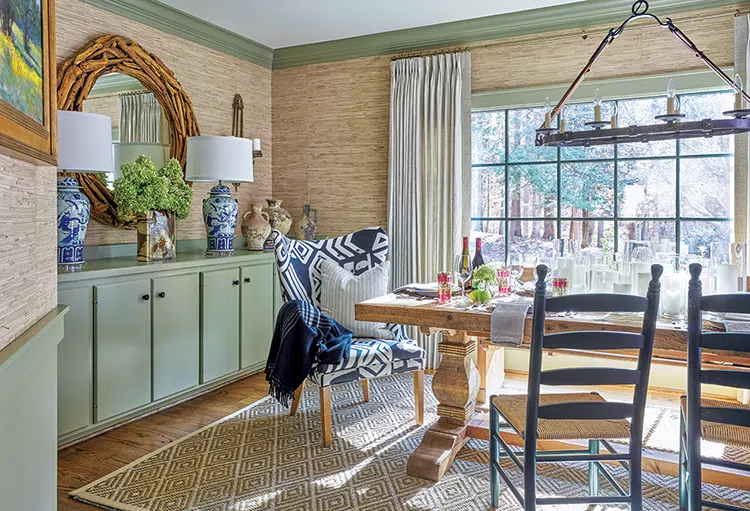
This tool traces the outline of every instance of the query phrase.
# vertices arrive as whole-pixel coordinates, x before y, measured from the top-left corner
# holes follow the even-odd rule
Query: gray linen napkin
[[[491,327],[490,337],[492,344],[510,347],[517,347],[521,345],[523,341],[525,321],[530,305],[527,303],[498,303],[492,313],[491,318]]]

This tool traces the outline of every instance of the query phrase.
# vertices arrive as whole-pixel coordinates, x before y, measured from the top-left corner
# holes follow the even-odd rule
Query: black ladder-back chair
[[[538,278],[535,290],[527,396],[493,396],[491,402],[490,433],[490,461],[492,507],[498,507],[500,477],[526,511],[535,511],[537,506],[572,504],[630,504],[631,510],[640,511],[642,507],[642,435],[648,383],[659,304],[661,265],[651,266],[652,279],[646,297],[616,294],[582,294],[547,299],[545,282],[548,271],[547,266],[537,266]],[[641,333],[606,331],[568,332],[544,335],[545,312],[623,312],[644,313]],[[536,463],[588,461],[590,496],[541,498],[536,497]],[[543,348],[591,351],[633,349],[639,350],[637,369],[586,367],[542,371]],[[540,394],[541,384],[571,386],[634,385],[633,403],[608,402],[597,393],[563,394]],[[554,452],[537,452],[538,440],[588,440],[588,449]],[[514,432],[524,439],[523,462],[499,434],[501,416]],[[500,448],[524,474],[523,496],[513,483],[500,464]],[[625,492],[605,466],[602,461],[617,461],[630,472],[630,492]],[[617,496],[600,496],[598,491],[599,473],[615,488]],[[629,438],[629,453],[617,453],[607,439]],[[610,452],[600,453],[600,445]]]
[[[702,332],[702,312],[733,313],[750,313],[750,293],[742,293],[702,296],[702,285],[699,279],[702,269],[701,264],[691,264],[689,268],[691,276],[688,294],[688,379],[687,396],[681,400],[680,469],[680,509],[698,511],[705,507],[727,510],[740,510],[747,509],[726,504],[703,500],[701,488],[701,465],[713,465],[750,473],[750,465],[724,460],[701,457],[700,442],[702,438],[747,449],[750,448],[750,406],[701,398],[701,384],[711,384],[742,389],[750,389],[750,373],[736,370],[702,369],[701,357],[703,348],[750,353],[750,332]]]

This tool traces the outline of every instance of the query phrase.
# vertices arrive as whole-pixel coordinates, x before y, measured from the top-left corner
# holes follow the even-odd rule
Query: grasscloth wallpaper
[[[243,95],[245,107],[245,136],[262,138],[264,157],[256,162],[255,183],[242,185],[238,194],[241,213],[272,195],[282,199],[296,217],[304,202],[320,209],[320,232],[334,236],[367,226],[386,224],[390,72],[388,57],[375,57],[271,71],[87,5],[77,0],[56,0],[58,63],[71,55],[91,39],[110,32],[131,37],[164,60],[190,95],[203,134],[228,135],[231,130],[231,102],[236,91]],[[0,350],[56,305],[55,169],[37,166],[0,156]],[[584,40],[579,31],[499,41],[472,45],[474,92],[569,83],[603,36],[607,26],[589,30]],[[652,28],[632,28],[611,47],[590,78],[613,78],[701,68],[701,64],[663,30]],[[681,27],[721,66],[733,65],[733,23],[731,15],[692,21],[677,17]],[[192,215],[177,228],[180,239],[204,238],[200,207],[210,185],[198,183]],[[91,244],[134,242],[134,234],[92,222],[87,241]],[[731,7],[714,13],[732,12]]]
[[[0,155],[0,305],[0,350],[52,309],[57,303],[56,290],[56,176],[54,167],[38,166]]]
[[[390,68],[388,57],[376,57],[274,70],[272,87],[274,160],[273,175],[273,192],[296,214],[304,202],[320,209],[319,232],[331,235],[340,235],[363,227],[387,224],[387,194]],[[571,83],[610,27],[588,29],[584,40],[581,31],[566,32],[488,42],[472,45],[472,90],[478,92]],[[589,79],[601,79],[665,73],[703,68],[702,64],[663,28],[631,26],[609,49],[595,67]],[[694,13],[674,18],[676,23],[720,66],[731,66],[733,62],[733,16],[720,16],[691,21],[692,17],[734,12],[732,7],[709,13]]]
[[[260,202],[271,197],[271,169],[272,161],[271,126],[271,71],[262,67],[219,52],[82,3],[78,0],[57,0],[57,63],[66,60],[92,39],[110,33],[128,36],[162,59],[173,72],[189,95],[194,107],[201,132],[205,135],[230,135],[232,123],[232,101],[235,93],[241,93],[244,101],[244,136],[250,138],[260,138],[262,142],[263,158],[256,160],[255,182],[243,184],[234,195],[239,201],[240,214],[250,209],[250,202]],[[215,183],[195,183],[195,196],[190,217],[177,225],[178,239],[197,239],[206,237],[201,213],[202,199],[208,196],[208,191]],[[92,220],[87,237],[87,245],[135,242],[135,232],[107,227]]]

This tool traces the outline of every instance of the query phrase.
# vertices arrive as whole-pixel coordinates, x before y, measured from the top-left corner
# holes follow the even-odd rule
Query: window
[[[476,111],[472,115],[472,185],[471,216],[472,236],[483,238],[483,252],[486,260],[503,261],[511,251],[529,257],[550,255],[554,238],[574,238],[580,240],[583,247],[597,247],[615,251],[627,240],[648,239],[659,243],[659,250],[698,255],[714,241],[730,242],[732,226],[733,137],[710,138],[578,148],[540,148],[535,146],[535,130],[543,123],[543,110],[539,108]],[[659,98],[630,99],[606,103],[603,107],[604,115],[610,115],[616,102],[619,126],[650,124],[665,108],[665,99]],[[722,117],[722,112],[733,108],[733,96],[730,91],[680,95],[681,109],[687,120]],[[580,130],[593,111],[592,104],[569,105],[568,130]]]

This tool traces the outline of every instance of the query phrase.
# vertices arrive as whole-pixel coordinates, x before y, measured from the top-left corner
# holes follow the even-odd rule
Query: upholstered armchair
[[[386,261],[389,245],[388,236],[382,228],[368,228],[342,237],[316,241],[291,240],[276,230],[272,233],[284,301],[305,300],[320,308],[321,282],[320,262],[325,259],[333,261],[356,276]],[[369,379],[394,374],[412,372],[414,377],[416,423],[423,424],[423,407],[425,352],[415,341],[408,338],[402,325],[388,325],[388,329],[393,333],[393,339],[354,338],[348,357],[337,364],[316,364],[307,380],[320,387],[320,404],[324,446],[329,446],[332,440],[331,385],[355,381],[362,381],[363,401],[369,401]],[[298,408],[302,395],[304,383],[296,390],[290,413],[294,415]]]

